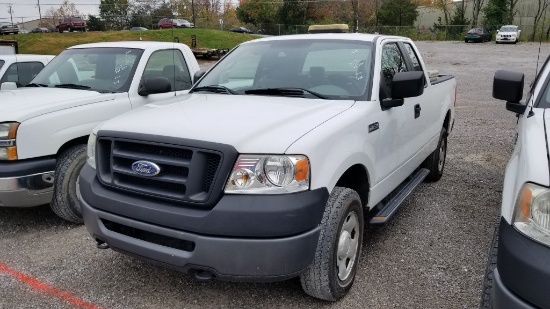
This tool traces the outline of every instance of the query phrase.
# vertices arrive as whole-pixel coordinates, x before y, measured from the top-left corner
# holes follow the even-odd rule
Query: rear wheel
[[[442,177],[445,165],[446,160],[447,146],[447,130],[443,126],[440,133],[440,138],[438,144],[438,146],[423,163],[423,167],[428,169],[430,172],[426,178],[426,181],[431,182],[437,181]]]
[[[68,221],[79,224],[83,223],[80,204],[76,194],[76,182],[81,170],[85,163],[86,155],[86,145],[76,145],[63,152],[59,158],[56,165],[54,185],[54,195],[51,204],[52,210],[60,217]]]
[[[304,271],[300,277],[303,290],[311,296],[330,301],[335,301],[345,296],[353,284],[361,251],[364,222],[361,200],[357,192],[349,188],[335,187],[332,192],[327,203],[321,224],[321,230],[313,263]]]
[[[63,32],[61,28],[57,28],[58,32],[61,33]]]

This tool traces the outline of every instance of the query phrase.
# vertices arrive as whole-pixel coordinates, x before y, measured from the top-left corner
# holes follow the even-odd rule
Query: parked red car
[[[173,28],[171,27],[178,28],[194,28],[194,24],[189,22],[189,21],[182,19],[177,19],[163,18],[158,22],[158,26],[160,29]]]
[[[61,19],[59,23],[56,27],[56,31],[58,31],[61,33],[68,30],[69,32],[78,31],[86,31],[86,23],[82,18],[78,17],[67,17],[62,20]]]

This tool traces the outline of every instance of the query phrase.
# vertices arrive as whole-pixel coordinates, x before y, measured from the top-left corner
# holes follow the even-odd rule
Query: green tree
[[[99,13],[101,17],[106,23],[106,27],[109,29],[113,29],[120,30],[126,28],[128,25],[128,18],[130,7],[128,0],[101,0],[99,7]]]
[[[276,3],[275,4],[266,2],[265,0],[247,0],[245,1],[241,1],[240,5],[237,8],[237,18],[242,22],[246,24],[251,24],[257,27],[270,33],[274,33],[273,29],[269,30],[265,30],[268,28],[275,28],[275,26],[278,22],[278,12],[282,2],[280,4]]]
[[[87,28],[88,26],[89,31],[105,31],[105,26],[103,21],[99,18],[93,15],[88,15]]]
[[[483,11],[485,15],[484,24],[488,26],[495,26],[491,28],[493,28],[499,25],[505,24],[509,16],[508,11],[508,6],[507,4],[508,0],[489,0]],[[494,29],[489,29],[492,30]]]
[[[466,16],[466,7],[462,5],[458,4],[451,19],[449,24],[453,26],[449,29],[449,34],[455,35],[462,34],[466,29],[465,30],[465,25],[469,25],[470,21]]]
[[[386,0],[380,7],[378,11],[378,20],[381,25],[390,26],[412,26],[418,16],[417,5],[415,1],[407,0]]]
[[[279,21],[284,24],[291,25],[302,25],[306,24],[307,14],[307,2],[301,2],[293,0],[283,0],[283,3],[278,12],[279,17]]]

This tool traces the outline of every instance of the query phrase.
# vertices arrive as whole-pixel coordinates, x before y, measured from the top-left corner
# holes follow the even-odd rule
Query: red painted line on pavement
[[[56,288],[30,276],[17,271],[13,269],[2,263],[0,263],[0,272],[5,273],[22,282],[28,285],[33,289],[38,291],[44,294],[56,297],[66,301],[71,304],[84,309],[101,309],[101,308],[91,303],[85,301],[68,292],[63,291]]]

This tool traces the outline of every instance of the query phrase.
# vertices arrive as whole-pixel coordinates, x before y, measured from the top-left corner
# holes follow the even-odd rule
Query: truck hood
[[[166,101],[161,104],[150,104],[115,118],[100,126],[98,130],[104,130],[139,133],[182,138],[226,144],[233,146],[241,153],[284,153],[292,143],[322,123],[348,109],[355,103],[351,100],[328,100],[248,95],[200,94],[190,94]]]
[[[58,88],[20,88],[20,89],[8,91],[0,91],[0,122],[7,121],[16,121],[21,122],[37,116],[55,111],[92,103],[110,100],[114,100],[114,94],[105,94],[93,91]]]

